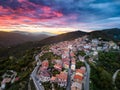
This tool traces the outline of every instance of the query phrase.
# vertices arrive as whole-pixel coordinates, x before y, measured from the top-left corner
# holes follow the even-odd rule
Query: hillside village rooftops
[[[72,51],[70,54],[72,57],[75,56],[75,55]]]
[[[58,64],[62,64],[62,61],[60,60],[55,60],[54,62]]]
[[[76,73],[80,73],[84,74],[85,72],[85,70],[81,69],[76,69]]]
[[[77,82],[73,82],[75,83],[72,83],[71,90],[82,90],[82,84]]]
[[[59,79],[57,80],[62,80],[67,81],[67,73],[65,72],[61,72],[61,73],[56,75],[56,77]]]
[[[42,76],[46,77],[50,77],[50,75],[47,71],[43,71],[39,74]]]
[[[60,64],[56,64],[55,63],[54,68],[58,70],[62,70],[62,65]]]
[[[49,65],[49,64],[48,60],[44,60],[42,63],[42,67],[48,67]]]
[[[80,69],[86,71],[86,67],[82,66],[81,68],[80,66]]]
[[[69,61],[69,58],[63,58],[62,61],[64,62]]]
[[[56,77],[52,76],[50,80],[51,81],[55,81],[56,79]]]
[[[83,80],[83,76],[77,75],[76,76],[75,74],[74,79],[82,81]]]
[[[69,65],[69,61],[65,61],[64,63],[65,65]]]

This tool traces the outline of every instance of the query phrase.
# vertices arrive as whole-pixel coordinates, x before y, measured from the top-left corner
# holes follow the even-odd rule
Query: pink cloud
[[[42,23],[47,22],[53,22],[53,24],[67,24],[63,21],[59,19],[62,18],[64,16],[61,12],[53,10],[52,8],[47,6],[37,5],[28,1],[29,0],[18,0],[21,4],[22,2],[21,8],[16,9],[14,10],[8,7],[6,8],[2,8],[4,7],[0,6],[0,26],[9,26],[17,24],[26,24],[31,25],[35,23],[44,22]],[[60,22],[55,22],[58,21]],[[33,8],[30,8],[31,7]]]
[[[62,13],[58,12],[52,12],[58,17],[62,17],[64,15]]]
[[[18,0],[18,2],[23,3],[21,2],[29,1],[27,0]]]

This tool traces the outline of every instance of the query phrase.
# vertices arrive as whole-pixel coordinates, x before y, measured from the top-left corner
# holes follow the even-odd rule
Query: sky
[[[98,30],[112,28],[120,28],[120,0],[0,0],[0,31],[18,31],[37,32],[42,32],[42,31],[54,33],[58,34],[71,31],[78,30],[82,30],[88,32],[92,31],[93,30]]]

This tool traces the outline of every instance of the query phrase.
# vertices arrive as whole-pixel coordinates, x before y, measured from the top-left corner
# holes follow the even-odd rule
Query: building
[[[71,90],[82,90],[82,84],[77,82],[73,82],[71,88]]]
[[[50,81],[50,75],[47,71],[43,71],[39,73],[41,74],[38,75],[40,81],[42,82],[46,82]]]
[[[48,60],[44,60],[42,63],[42,68],[48,69],[47,68],[49,67],[49,63]]]

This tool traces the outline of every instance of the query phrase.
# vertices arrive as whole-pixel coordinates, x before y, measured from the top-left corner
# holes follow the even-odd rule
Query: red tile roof
[[[80,73],[84,74],[85,72],[85,70],[81,69],[76,69],[76,73]]]
[[[42,66],[44,67],[48,67],[49,66],[49,62],[46,60],[42,62]]]
[[[61,73],[56,75],[57,78],[61,80],[66,80],[67,82],[67,73],[63,72],[61,72]]]
[[[50,80],[53,81],[57,80],[56,79],[56,77],[52,76]]]
[[[83,77],[79,75],[75,75],[74,78],[74,79],[83,80]]]
[[[54,67],[56,69],[62,70],[62,65],[58,64],[55,64]]]

